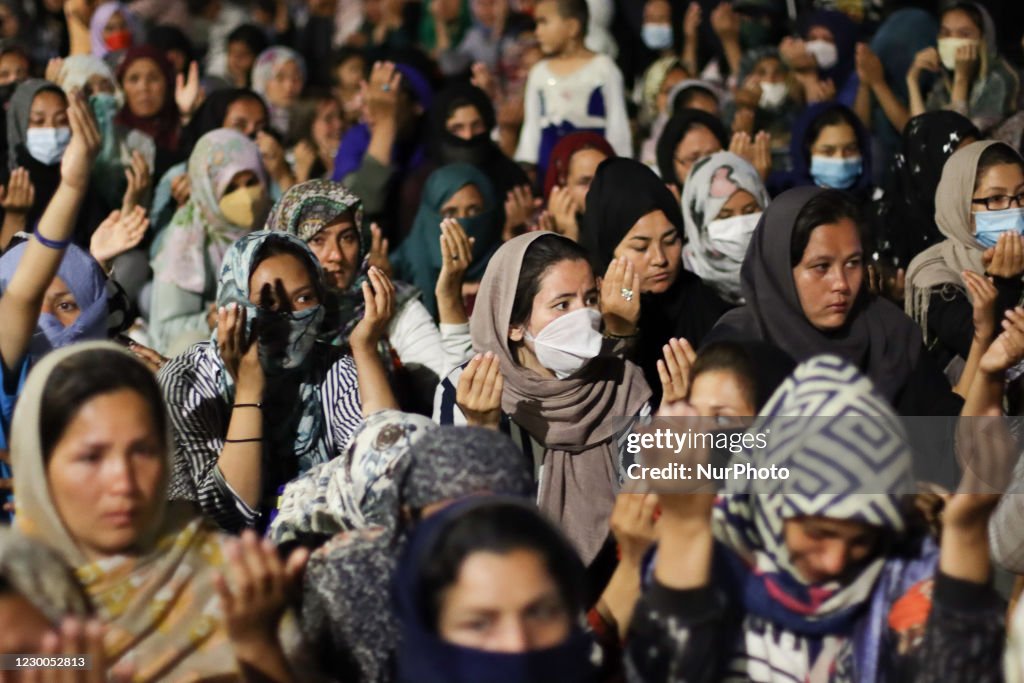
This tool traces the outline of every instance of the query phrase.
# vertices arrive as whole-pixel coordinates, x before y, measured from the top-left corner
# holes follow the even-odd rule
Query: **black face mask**
[[[485,133],[466,140],[445,131],[440,142],[440,150],[441,161],[446,164],[455,163],[467,163],[475,166],[479,166],[486,162],[491,156],[493,147],[489,135]]]

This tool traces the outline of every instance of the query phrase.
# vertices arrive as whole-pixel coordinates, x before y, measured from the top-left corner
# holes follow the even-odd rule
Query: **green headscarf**
[[[469,0],[462,0],[460,6],[458,17],[453,21],[448,23],[448,27],[451,48],[454,48],[460,44],[465,34],[472,25],[472,17],[469,5]],[[424,6],[424,10],[420,25],[419,38],[420,46],[432,51],[437,45],[437,40],[434,19],[429,10],[429,1]]]
[[[474,185],[483,197],[484,210],[476,216],[459,220],[468,237],[475,238],[471,262],[465,276],[467,281],[480,281],[491,257],[500,245],[504,220],[504,207],[497,199],[492,183],[480,170],[469,164],[457,163],[443,166],[432,173],[425,185],[419,209],[410,234],[390,258],[398,277],[413,284],[421,291],[424,305],[437,318],[437,304],[434,291],[442,266],[440,239],[441,209],[450,198],[464,187]]]

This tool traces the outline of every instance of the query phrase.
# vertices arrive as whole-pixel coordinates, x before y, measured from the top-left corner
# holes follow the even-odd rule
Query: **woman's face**
[[[839,329],[845,324],[862,285],[864,272],[862,245],[856,225],[850,218],[844,218],[837,222],[818,226],[812,231],[801,261],[791,270],[804,316],[816,329],[827,332]]]
[[[756,416],[757,411],[751,400],[748,383],[733,371],[725,369],[713,369],[701,373],[692,379],[690,390],[689,402],[698,412],[701,417],[710,417],[728,419]]]
[[[314,141],[320,149],[335,152],[340,144],[343,130],[343,123],[340,106],[334,99],[329,100],[321,100],[316,106],[316,115],[312,124],[311,134]]]
[[[676,226],[672,224],[661,210],[655,210],[643,216],[633,226],[616,248],[613,254],[616,258],[625,258],[631,263],[640,280],[642,293],[662,293],[668,290],[677,278],[681,262],[682,242]]]
[[[834,44],[836,42],[833,33],[827,28],[823,26],[814,26],[809,29],[806,37],[807,41],[811,41],[820,40]]]
[[[241,83],[248,83],[251,71],[257,56],[253,53],[248,44],[241,40],[237,40],[228,43],[227,54],[227,66],[229,74],[236,84]]]
[[[594,149],[583,149],[572,155],[569,161],[566,184],[570,194],[580,212],[584,211],[588,192],[593,179],[601,162],[608,158],[604,152]]]
[[[721,144],[717,137],[705,126],[697,124],[691,127],[676,146],[673,162],[676,174],[680,183],[684,183],[693,165],[699,160],[722,150]]]
[[[78,409],[51,453],[47,467],[47,475],[51,497],[65,527],[85,553],[93,559],[132,551],[144,533],[153,526],[164,495],[166,444],[149,405],[139,393],[131,389],[119,389],[90,398]]]
[[[63,95],[51,90],[46,90],[38,93],[33,99],[29,114],[28,128],[56,128],[68,126],[67,101]]]
[[[347,90],[353,90],[358,88],[360,83],[364,77],[366,65],[364,59],[358,56],[352,56],[336,68],[336,75],[338,83],[341,87]]]
[[[314,283],[306,266],[296,255],[285,253],[268,257],[259,263],[250,276],[250,302],[265,310],[282,313],[299,313],[320,304]]]
[[[87,82],[85,88],[85,94],[87,97],[95,94],[103,94],[116,95],[116,86],[110,79],[101,75],[97,74],[90,77]]]
[[[485,209],[483,196],[475,185],[467,184],[449,198],[441,207],[441,214],[443,218],[465,219],[480,215]]]
[[[542,275],[538,291],[533,300],[530,318],[525,327],[519,326],[510,329],[509,339],[514,342],[523,342],[530,353],[534,353],[533,342],[525,338],[524,332],[528,330],[531,336],[536,337],[546,326],[557,318],[582,308],[599,308],[599,292],[590,264],[584,260],[562,260],[550,266]]]
[[[21,29],[19,20],[15,14],[6,6],[0,5],[0,37],[7,39],[12,39],[17,37]]]
[[[515,654],[554,647],[565,641],[571,633],[572,618],[543,558],[533,550],[517,549],[503,554],[485,551],[474,552],[463,561],[456,580],[443,594],[438,626],[439,636],[449,643],[482,651]]]
[[[727,201],[722,207],[715,219],[722,220],[742,215],[749,215],[763,210],[754,196],[745,190],[737,190]]]
[[[849,582],[876,553],[880,542],[880,531],[876,528],[861,522],[820,517],[801,517],[784,521],[784,540],[792,565],[807,583],[817,584],[833,581]]]
[[[946,12],[943,16],[938,36],[940,38],[961,38],[979,40],[982,38],[982,30],[973,22],[968,14],[961,10],[957,9]]]
[[[824,126],[819,133],[811,148],[812,155],[834,158],[855,158],[861,155],[855,130],[847,123],[840,123]]]
[[[982,199],[999,196],[1017,196],[1024,192],[1024,172],[1018,164],[998,164],[987,169],[976,182],[977,188],[972,195],[972,199]],[[973,213],[988,211],[985,205],[972,203],[971,229],[973,234],[975,227],[975,221]]]
[[[124,16],[120,11],[115,11],[108,20],[102,31],[102,35],[105,41],[110,36],[117,33],[128,30],[128,26]]]
[[[29,65],[26,59],[22,55],[15,53],[8,53],[0,57],[0,85],[6,85],[23,81],[28,77],[29,71]]]
[[[668,108],[668,96],[672,89],[679,83],[686,79],[688,76],[687,72],[681,67],[677,67],[670,70],[666,75],[661,84],[657,97],[657,106],[659,114],[666,113]]]
[[[223,127],[235,129],[250,138],[254,138],[256,133],[266,128],[266,121],[265,110],[261,103],[254,99],[246,97],[232,102],[227,108],[223,122]]]
[[[232,178],[225,190],[224,195],[229,194],[241,188],[262,186],[262,184],[258,176],[252,171],[246,169],[235,174]]]
[[[448,132],[457,137],[465,140],[469,140],[487,132],[483,118],[475,105],[465,105],[455,109],[448,118],[445,125]]]
[[[67,285],[59,276],[55,276],[44,294],[41,313],[55,316],[60,323],[66,328],[77,320],[81,312],[77,301]]]
[[[289,106],[295,103],[301,93],[303,86],[302,72],[298,64],[293,60],[289,60],[276,68],[267,83],[266,90],[266,96],[270,103],[277,106]]]
[[[359,256],[360,248],[359,232],[350,213],[346,212],[342,218],[322,229],[309,240],[308,245],[323,267],[328,285],[337,290],[347,289],[351,285],[360,266]]]
[[[781,61],[775,57],[768,57],[759,61],[751,73],[755,78],[758,83],[778,83],[785,81],[785,71]]]
[[[160,112],[164,105],[168,85],[160,68],[154,60],[147,58],[140,58],[133,61],[124,74],[123,86],[128,107],[133,114],[139,117],[145,118],[154,116]]]

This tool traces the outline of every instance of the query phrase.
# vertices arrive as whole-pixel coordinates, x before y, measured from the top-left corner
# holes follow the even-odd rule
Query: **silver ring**
[[[621,296],[628,302],[632,301],[634,296],[634,290],[624,287],[620,291]]]
[[[454,255],[450,257],[452,261],[459,261],[459,257],[458,255]]]
[[[389,92],[391,89],[391,85],[388,83],[386,83],[381,86],[381,90],[384,92]]]

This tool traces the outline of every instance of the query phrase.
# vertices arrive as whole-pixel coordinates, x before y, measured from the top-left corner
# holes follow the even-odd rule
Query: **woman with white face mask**
[[[971,2],[958,2],[946,8],[941,17],[937,48],[930,47],[918,52],[907,74],[907,83],[910,100],[910,116],[916,116],[926,111],[951,110],[966,116],[983,132],[993,127],[1015,110],[1019,87],[1018,79],[1013,70],[997,52],[995,25],[991,17],[981,5]],[[921,89],[920,76],[929,72],[938,75],[930,91],[925,95]]]
[[[605,287],[600,292],[585,251],[570,239],[548,232],[531,232],[506,242],[492,257],[483,278],[470,323],[473,346],[478,355],[441,382],[435,402],[434,419],[443,424],[469,424],[508,430],[528,460],[537,465],[538,503],[569,537],[586,564],[593,561],[608,537],[608,522],[617,486],[620,456],[617,435],[626,424],[611,418],[650,414],[650,390],[639,367],[610,353],[619,341],[602,335],[602,307],[607,330],[616,329],[611,317],[639,302],[639,286],[633,278],[626,285],[622,272],[605,278]]]
[[[730,152],[720,152],[697,162],[684,189],[682,207],[687,243],[683,250],[683,265],[699,276],[725,300],[738,305],[743,301],[740,289],[740,270],[750,239],[769,200],[767,191],[757,172],[749,162]]]

